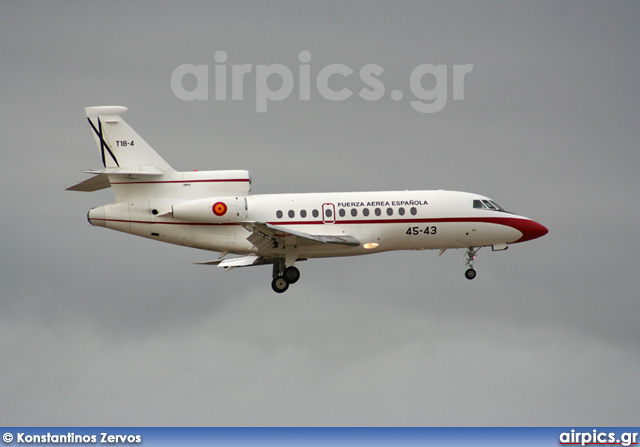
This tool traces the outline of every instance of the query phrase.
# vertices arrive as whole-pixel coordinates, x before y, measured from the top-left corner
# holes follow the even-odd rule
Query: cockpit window
[[[488,200],[482,200],[483,204],[489,209],[497,210],[497,208]]]
[[[504,212],[508,212],[506,210],[494,201],[492,200],[473,200],[473,208],[478,209],[485,209]]]
[[[496,201],[491,200],[490,203],[495,206],[498,211],[501,211],[506,212],[506,210],[495,202]]]

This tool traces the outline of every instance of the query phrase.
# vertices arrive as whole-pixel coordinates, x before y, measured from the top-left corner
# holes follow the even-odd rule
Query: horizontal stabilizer
[[[152,166],[135,166],[137,167],[118,168],[120,167],[110,168],[106,168],[98,170],[85,170],[84,173],[95,174],[94,176],[68,188],[66,188],[70,191],[91,192],[111,187],[110,186],[109,176],[127,176],[131,175],[148,176],[154,176],[163,175],[163,172]]]
[[[114,168],[106,168],[99,170],[87,170],[83,172],[93,174],[124,175],[163,175],[163,172],[155,167],[151,166],[138,166],[134,167],[130,167],[122,168],[118,167]]]
[[[110,183],[107,175],[103,174],[98,174],[66,189],[66,190],[71,191],[89,192],[101,190],[110,187]]]

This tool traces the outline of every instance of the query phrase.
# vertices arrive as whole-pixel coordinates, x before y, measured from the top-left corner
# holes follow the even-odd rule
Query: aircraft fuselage
[[[534,232],[545,232],[528,218],[503,211],[473,208],[473,200],[488,199],[476,194],[461,192],[433,190],[417,191],[249,195],[235,197],[237,220],[264,222],[292,230],[316,235],[351,236],[363,243],[356,246],[316,245],[298,247],[297,256],[304,258],[358,255],[385,251],[462,248],[508,244],[530,239]],[[258,248],[246,239],[250,233],[237,222],[212,222],[205,219],[180,220],[153,207],[157,200],[119,203],[91,209],[88,220],[95,225],[175,244],[215,251],[242,254],[259,254]],[[264,255],[276,256],[284,248],[275,247]]]

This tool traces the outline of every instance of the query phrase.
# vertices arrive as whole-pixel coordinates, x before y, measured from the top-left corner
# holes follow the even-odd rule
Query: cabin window
[[[376,208],[375,211],[375,215],[377,216],[381,216],[382,213],[380,208]]]
[[[340,217],[345,217],[346,211],[344,209],[340,209],[339,212]]]
[[[283,212],[281,210],[277,210],[279,211],[276,211],[276,216],[279,220],[280,219],[283,217]]]
[[[403,208],[399,208],[398,211],[399,215],[404,216],[405,214],[405,209]]]
[[[316,218],[319,216],[319,211],[317,209],[313,209],[315,210],[312,210],[312,215],[315,219]]]
[[[333,213],[331,209],[327,208],[325,211],[325,215],[327,218],[331,218]]]
[[[363,214],[365,217],[369,216],[369,210],[368,208],[364,208],[363,210]]]
[[[357,210],[356,208],[352,208],[351,211],[351,215],[352,217],[356,217],[357,215]]]
[[[295,216],[295,211],[293,210],[289,210],[288,213],[288,217],[290,218],[294,218]]]
[[[389,207],[390,208],[387,208],[386,212],[388,216],[392,216],[393,214],[393,209]]]
[[[417,209],[414,207],[413,206],[410,210],[410,213],[415,216],[417,213]]]
[[[304,209],[300,211],[300,215],[302,218],[306,218],[307,216],[307,214],[306,209],[305,211]]]

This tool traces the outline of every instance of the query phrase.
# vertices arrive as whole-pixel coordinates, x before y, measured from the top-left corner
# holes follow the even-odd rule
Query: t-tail
[[[250,177],[248,171],[242,170],[208,171],[191,171],[183,172],[175,171],[157,152],[124,121],[121,116],[128,108],[120,106],[85,107],[88,122],[98,147],[103,168],[83,171],[94,176],[67,189],[74,191],[94,191],[112,187],[117,202],[155,199],[161,197],[171,197],[175,199],[189,200],[222,195],[241,195],[248,194],[250,187]]]

